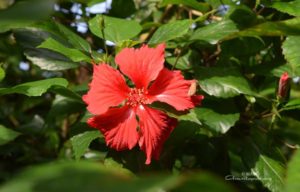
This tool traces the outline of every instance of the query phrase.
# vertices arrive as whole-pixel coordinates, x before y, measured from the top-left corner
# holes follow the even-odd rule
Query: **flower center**
[[[130,88],[130,91],[127,98],[126,105],[130,105],[130,106],[134,107],[138,105],[144,104],[148,104],[149,102],[149,100],[146,95],[147,94],[147,90],[144,90],[144,88],[139,89],[135,88]]]

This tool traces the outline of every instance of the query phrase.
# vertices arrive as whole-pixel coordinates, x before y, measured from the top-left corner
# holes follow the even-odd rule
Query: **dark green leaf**
[[[125,18],[130,16],[136,11],[135,4],[133,0],[113,0],[111,6],[111,11],[110,9],[109,13],[111,16]]]
[[[98,162],[94,163],[81,161],[79,162],[69,162],[44,165],[31,168],[24,171],[17,177],[11,180],[0,188],[0,192],[21,192],[44,191],[50,192],[65,191],[79,192],[86,191],[92,192],[107,191],[128,191],[132,192],[139,191],[192,191],[195,189],[203,191],[220,192],[218,191],[229,192],[235,191],[231,187],[215,176],[208,173],[193,174],[176,176],[166,175],[151,175],[147,177],[133,178],[131,174],[126,174],[122,171],[121,173],[118,168],[114,169],[114,167],[107,168]]]
[[[75,47],[73,48],[76,48],[82,51],[89,52],[87,53],[91,52],[91,48],[88,42],[78,35],[63,25],[58,23],[56,23],[57,26],[60,31],[64,36],[64,37],[68,39],[69,43]]]
[[[206,3],[195,1],[197,0],[164,0],[161,2],[161,6],[165,6],[169,4],[182,4],[186,6],[191,7],[193,9],[195,9],[202,12],[206,12],[210,10],[210,5]]]
[[[249,27],[255,24],[257,15],[255,13],[252,9],[247,6],[243,5],[238,5],[236,6],[230,6],[229,14],[229,18],[233,21],[241,28]]]
[[[187,20],[181,20],[179,21],[174,21],[163,25],[158,28],[151,38],[149,42],[149,44],[156,44],[169,41],[170,40],[174,39],[183,35],[188,32],[190,26],[192,22],[193,21]]]
[[[44,48],[52,50],[62,54],[68,57],[73,61],[76,62],[83,61],[90,62],[91,60],[91,58],[90,58],[86,55],[80,51],[76,49],[66,47],[57,41],[51,38],[48,38],[47,40],[42,43],[42,44],[37,47],[40,48]]]
[[[130,20],[120,19],[102,15],[97,15],[97,16],[90,20],[89,22],[89,26],[92,33],[101,38],[107,40],[117,43],[134,37],[138,34],[139,34],[142,29],[142,27],[136,21]],[[104,33],[104,37],[102,33],[102,31]]]
[[[190,38],[191,41],[199,40],[206,41],[212,44],[216,44],[217,42],[221,40],[225,37],[233,33],[238,31],[235,24],[230,20],[225,20],[218,22],[209,24],[203,27],[199,28],[194,32]]]
[[[232,68],[220,68],[212,67],[208,68],[202,67],[197,70],[197,75],[199,82],[200,86],[207,94],[218,97],[224,98],[233,97],[242,94],[250,95],[254,95],[255,94],[251,88],[251,87],[248,82],[236,69]]]
[[[54,1],[52,0],[42,0],[44,1],[36,0],[29,0],[27,1],[18,1],[13,5],[8,8],[8,9],[0,11],[0,33],[3,32],[7,31],[11,29],[18,28],[27,27],[32,24],[40,20],[47,18],[52,11],[52,9],[54,5]]]
[[[5,127],[2,125],[0,125],[0,146],[3,145],[4,145],[9,142],[13,140],[20,135],[20,133],[15,131],[11,129],[9,129]]]
[[[221,47],[222,53],[221,51],[222,56],[227,57],[241,57],[253,55],[257,53],[265,47],[264,41],[260,38],[250,37],[241,37],[243,38],[238,38],[223,42],[221,45]]]
[[[66,87],[68,84],[67,80],[66,80],[62,78],[53,78],[51,79],[41,80],[37,81],[29,82],[17,85],[13,87],[9,88],[0,88],[0,95],[13,94],[13,93],[24,94],[28,96],[40,96],[44,93],[49,89],[54,86],[59,86]]]
[[[62,163],[56,162],[58,163],[52,164],[44,165],[25,170],[22,174],[12,180],[4,186],[0,188],[0,192],[20,192],[45,191],[49,192],[66,191],[78,192],[85,191],[93,192],[102,191],[119,191],[124,188],[123,184],[126,184],[130,178],[126,175],[120,173],[115,170],[106,168],[102,165],[98,163],[84,162],[68,162]]]
[[[101,137],[101,135],[100,131],[96,130],[97,131],[88,131],[78,135],[72,137],[71,140],[72,145],[76,161],[77,160],[79,160],[81,156],[85,153],[91,142],[97,138]]]
[[[235,190],[231,187],[231,186],[224,182],[220,182],[223,180],[220,178],[218,179],[214,176],[208,173],[203,173],[205,174],[196,174],[192,175],[188,178],[187,178],[183,184],[177,187],[176,187],[171,191],[178,192],[194,192],[201,191],[218,192],[222,191],[223,192],[230,192]]]

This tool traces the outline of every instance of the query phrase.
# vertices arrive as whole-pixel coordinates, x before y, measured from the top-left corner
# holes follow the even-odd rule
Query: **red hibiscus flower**
[[[90,89],[87,94],[83,96],[83,100],[88,104],[87,110],[96,116],[88,119],[88,124],[92,127],[99,129],[104,135],[107,145],[112,148],[119,151],[133,148],[138,144],[142,150],[146,153],[146,164],[150,164],[152,158],[158,159],[164,143],[176,125],[176,119],[169,117],[162,111],[150,107],[150,104],[156,101],[164,102],[172,106],[177,110],[181,111],[193,108],[203,99],[203,95],[191,96],[189,94],[191,85],[196,81],[192,80],[185,80],[180,71],[170,71],[164,67],[164,53],[165,45],[161,44],[154,48],[149,48],[146,44],[139,49],[126,48],[116,55],[115,60],[119,67],[120,71],[130,79],[135,84],[133,88],[127,86],[123,75],[117,70],[105,64],[94,65],[93,79],[90,85]]]

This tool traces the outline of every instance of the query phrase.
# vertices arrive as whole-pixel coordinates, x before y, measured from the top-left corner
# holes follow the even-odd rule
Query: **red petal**
[[[93,78],[92,82],[90,84],[90,89],[87,94],[83,96],[83,99],[88,105],[87,109],[93,114],[99,115],[105,113],[108,109],[110,107],[116,106],[126,99],[128,92],[129,94],[129,89],[125,82],[124,78],[121,73],[106,64],[101,64],[99,65],[94,65]]]
[[[177,121],[176,119],[168,117],[166,114],[161,111],[144,106],[141,105],[137,110],[137,114],[140,120],[139,125],[140,125],[141,133],[141,137],[139,141],[139,144],[141,148],[146,154],[146,160],[145,164],[150,164],[151,162],[151,158],[158,159],[163,146],[163,144],[173,130],[176,125]]]
[[[137,143],[139,138],[139,135],[137,131],[137,122],[136,118],[135,113],[131,108],[125,106],[121,108],[110,108],[105,114],[92,117],[88,120],[88,124],[92,127],[99,129],[103,134],[106,140],[106,144],[110,147],[115,149],[119,151],[128,149],[132,149]]]
[[[185,80],[183,76],[180,71],[171,71],[167,69],[164,68],[160,73],[157,78],[154,82],[150,87],[148,92],[149,96],[150,102],[159,101],[167,103],[170,105],[172,105],[175,109],[180,110],[184,110],[189,109],[195,107],[196,103],[194,102],[194,98],[192,98],[189,94],[190,87],[191,85],[194,81],[189,80]],[[198,99],[199,101],[199,96],[195,101]],[[203,100],[202,96],[201,97]]]
[[[137,88],[147,88],[150,82],[156,78],[161,70],[163,69],[165,44],[161,44],[154,48],[150,48],[146,45],[143,45],[140,49],[128,48],[123,49],[120,53],[116,55],[115,62],[120,66],[120,70],[126,75],[133,81]]]

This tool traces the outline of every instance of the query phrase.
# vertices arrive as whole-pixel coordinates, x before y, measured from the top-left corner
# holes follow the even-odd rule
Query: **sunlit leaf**
[[[286,179],[285,184],[285,191],[288,192],[293,192],[298,190],[300,186],[299,182],[298,182],[300,178],[300,153],[298,149],[293,155],[290,162],[289,162],[288,166]]]
[[[0,95],[13,94],[13,93],[24,94],[28,96],[40,96],[44,93],[49,89],[54,86],[59,86],[66,87],[68,84],[67,80],[62,78],[51,78],[53,79],[48,79],[30,82],[25,83],[17,85],[13,87],[9,88],[0,88]]]
[[[227,132],[239,119],[240,115],[238,112],[232,113],[219,113],[211,109],[202,107],[200,108],[196,108],[195,111],[199,120],[204,124],[213,132],[217,133],[221,133],[223,134]]]
[[[218,22],[209,24],[194,31],[194,32],[190,38],[191,41],[199,40],[206,41],[212,44],[216,44],[217,42],[221,40],[225,37],[233,33],[238,31],[238,30],[235,24],[230,20],[225,20]]]
[[[129,20],[116,18],[102,15],[97,15],[96,17],[92,18],[89,22],[89,27],[92,33],[99,37],[116,43],[116,42],[120,42],[124,40],[130,39],[136,36],[142,29],[142,28],[139,24],[139,23],[133,20]]]
[[[288,2],[281,2],[279,1],[272,3],[271,7],[276,9],[282,12],[295,16],[300,16],[300,11],[299,13],[300,7],[300,2],[296,0]]]
[[[72,145],[75,157],[75,159],[79,160],[82,155],[84,154],[91,142],[97,138],[99,138],[101,135],[100,131],[96,130],[97,131],[88,131],[78,135],[72,137],[71,140]]]
[[[90,62],[91,60],[91,58],[90,58],[86,55],[80,51],[76,49],[72,48],[69,48],[63,45],[57,41],[51,38],[48,38],[47,40],[42,43],[42,44],[37,47],[40,48],[44,48],[52,50],[62,54],[66,56],[72,60],[72,61],[76,62],[83,61]]]
[[[20,133],[15,131],[11,129],[9,129],[5,127],[2,125],[0,125],[0,146],[3,145],[4,145],[9,142],[13,140],[20,135]]]
[[[149,44],[156,44],[168,41],[181,36],[188,32],[188,30],[191,24],[191,21],[189,20],[181,20],[179,21],[174,21],[161,26],[158,28],[151,38],[149,42]]]
[[[0,82],[4,79],[5,75],[5,71],[0,67]]]
[[[200,86],[207,94],[218,97],[224,98],[233,97],[242,94],[253,95],[255,94],[247,80],[235,69],[231,68],[218,68],[214,67],[206,68],[202,67],[197,70],[197,75],[199,82]]]

